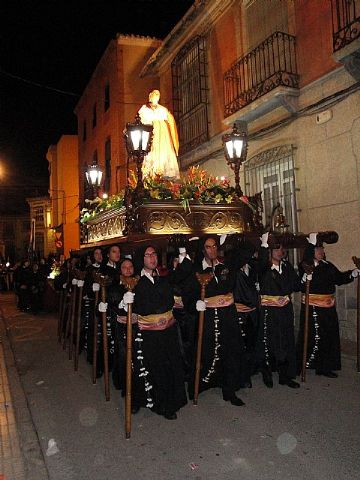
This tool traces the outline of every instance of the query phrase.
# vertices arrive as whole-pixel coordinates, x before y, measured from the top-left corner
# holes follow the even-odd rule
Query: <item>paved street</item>
[[[198,408],[190,404],[179,412],[177,421],[168,421],[143,408],[133,419],[132,439],[125,441],[123,403],[118,392],[112,388],[110,402],[105,402],[102,378],[95,387],[91,381],[91,372],[82,355],[80,359],[79,372],[75,373],[66,353],[56,341],[57,320],[54,315],[42,314],[34,316],[17,311],[13,294],[0,294],[0,304],[3,322],[7,326],[12,349],[8,346],[3,329],[1,334],[10,387],[11,400],[1,397],[1,411],[14,407],[16,422],[12,429],[18,442],[7,456],[18,460],[16,470],[10,471],[5,480],[33,479],[37,480],[128,479],[225,480],[246,478],[247,480],[302,479],[312,480],[355,479],[360,477],[360,423],[359,416],[360,394],[360,375],[355,372],[355,359],[350,356],[343,357],[343,370],[338,380],[331,380],[309,373],[307,384],[296,391],[276,384],[273,390],[266,389],[259,376],[255,377],[253,389],[239,392],[247,406],[238,408],[222,401],[219,390],[208,391],[200,396]],[[10,434],[2,428],[2,456],[5,451],[5,436]],[[17,384],[17,374],[11,363],[12,351],[20,380]]]

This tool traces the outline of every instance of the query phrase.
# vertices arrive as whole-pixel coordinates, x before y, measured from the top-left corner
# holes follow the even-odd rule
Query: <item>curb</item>
[[[5,360],[5,364],[7,372],[14,413],[15,414],[16,426],[25,473],[25,480],[49,480],[49,473],[47,469],[37,433],[18,373],[9,335],[10,335],[2,309],[0,308],[0,341],[3,347]]]

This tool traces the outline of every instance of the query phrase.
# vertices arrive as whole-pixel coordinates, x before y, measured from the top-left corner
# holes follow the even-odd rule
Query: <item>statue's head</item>
[[[149,102],[153,104],[158,104],[158,103],[160,99],[160,91],[156,89],[149,93]]]

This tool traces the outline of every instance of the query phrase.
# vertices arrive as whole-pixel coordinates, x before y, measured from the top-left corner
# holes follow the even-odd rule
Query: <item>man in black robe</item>
[[[241,406],[245,403],[234,394],[241,387],[241,363],[244,352],[244,346],[238,321],[233,295],[233,291],[235,280],[235,272],[231,266],[224,263],[218,256],[218,245],[216,237],[208,236],[202,241],[202,259],[199,264],[195,266],[195,270],[200,273],[213,273],[213,277],[206,287],[205,294],[205,301],[200,300],[196,301],[196,310],[205,312],[204,330],[202,350],[200,381],[200,391],[215,387],[221,387],[224,401],[229,401],[232,405]],[[197,292],[197,298],[200,298],[200,287],[199,283],[195,286],[193,279],[189,279],[190,285],[194,285],[193,291]],[[189,384],[190,396],[193,392],[193,384]]]
[[[309,312],[309,329],[306,368],[315,369],[317,375],[322,375],[332,379],[338,376],[333,370],[341,370],[341,358],[339,325],[335,302],[336,286],[347,284],[353,281],[360,274],[358,269],[340,272],[335,265],[326,260],[324,248],[322,242],[317,239],[317,233],[311,233],[308,239],[309,243],[305,249],[303,259],[299,267],[300,276],[304,278],[301,290],[303,292],[300,319],[300,326],[297,346],[298,372],[302,367],[301,363],[303,356],[304,327],[305,311],[305,288],[306,274],[304,268],[312,267],[313,272],[307,277],[310,281]]]
[[[300,280],[292,265],[284,259],[286,251],[273,234],[269,239],[269,233],[265,233],[261,238],[262,244],[259,253],[259,271],[261,303],[261,319],[257,349],[258,360],[261,365],[264,383],[269,388],[273,387],[272,371],[277,371],[279,375],[279,384],[288,386],[292,388],[299,388],[299,384],[292,379],[296,377],[296,358],[294,328],[294,312],[291,297],[292,293],[300,290]]]
[[[258,332],[260,306],[260,302],[257,266],[256,259],[254,258],[255,248],[251,243],[245,241],[237,248],[231,252],[231,260],[236,272],[236,278],[234,288],[234,298],[241,334],[244,341],[244,347],[245,353],[241,363],[242,369],[242,386],[247,387],[252,387],[251,377],[254,373],[255,367],[255,351]]]
[[[176,412],[187,403],[182,360],[179,344],[178,335],[172,310],[174,303],[174,292],[167,278],[159,275],[157,252],[153,246],[148,246],[142,253],[142,264],[141,277],[135,289],[133,312],[138,315],[138,330],[135,340],[138,349],[134,353],[139,366],[139,376],[143,381],[143,390],[146,395],[146,404],[144,405],[141,398],[134,398],[134,404],[147,407],[169,420],[173,420],[177,418]],[[125,304],[132,303],[132,292],[127,292],[124,296],[123,300]]]

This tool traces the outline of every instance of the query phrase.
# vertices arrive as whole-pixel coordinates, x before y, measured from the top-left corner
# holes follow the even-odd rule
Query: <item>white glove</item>
[[[107,308],[108,304],[103,302],[100,302],[98,308],[99,312],[103,313],[107,311]]]
[[[92,288],[93,292],[96,292],[100,290],[100,284],[98,283],[93,283]]]
[[[312,280],[312,274],[308,274],[304,273],[301,280],[302,283],[306,283],[307,280],[310,281]]]
[[[186,248],[184,247],[179,247],[179,254],[178,261],[179,259],[179,264],[181,264],[185,258],[189,259],[190,261],[190,258],[186,251]]]
[[[265,232],[267,233],[262,234],[261,238],[260,236],[261,242],[261,247],[269,248],[267,247],[269,247],[268,242],[269,232]]]
[[[77,280],[78,279],[74,278],[72,280],[72,285],[77,285]]]
[[[227,234],[222,234],[220,237],[219,244],[222,245],[223,245],[227,237]]]
[[[78,280],[77,285],[79,287],[83,287],[84,285],[84,280]]]
[[[352,270],[351,275],[353,278],[357,278],[360,274],[360,270],[358,268],[354,268],[356,269]]]
[[[134,303],[134,299],[135,295],[134,293],[129,291],[124,294],[123,299],[124,304],[132,304]]]
[[[199,312],[205,311],[206,309],[206,303],[202,300],[198,300],[196,303],[196,310]]]
[[[313,245],[315,246],[317,241],[317,237],[318,233],[311,233],[310,232],[309,237],[307,237],[308,242]]]
[[[67,283],[64,283],[63,285],[63,289],[66,289],[67,287]]]

